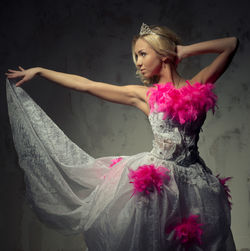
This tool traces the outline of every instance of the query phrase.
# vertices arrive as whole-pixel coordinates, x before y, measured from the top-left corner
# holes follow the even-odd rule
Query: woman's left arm
[[[190,45],[184,46],[177,46],[177,51],[178,59],[180,60],[187,57],[197,55],[203,54],[214,53],[219,54],[213,61],[211,64],[204,68],[197,74],[192,78],[193,82],[210,83],[214,83],[223,73],[229,65],[233,57],[238,46],[238,39],[235,37],[230,37],[208,41],[198,43]]]

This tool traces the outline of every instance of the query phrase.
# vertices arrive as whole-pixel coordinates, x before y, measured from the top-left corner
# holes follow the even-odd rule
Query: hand
[[[16,70],[8,69],[9,72],[5,73],[6,77],[10,79],[21,78],[21,80],[16,83],[16,86],[19,86],[25,82],[26,82],[30,80],[38,73],[38,68],[31,68],[26,70],[19,66],[19,70]]]
[[[184,46],[180,45],[177,45],[176,47],[176,51],[177,55],[175,59],[175,64],[178,65],[182,60],[184,58],[183,49]]]

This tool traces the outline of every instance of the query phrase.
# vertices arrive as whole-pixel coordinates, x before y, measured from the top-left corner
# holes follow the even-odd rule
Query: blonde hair
[[[149,26],[151,31],[152,31],[152,34],[137,35],[133,37],[132,44],[132,55],[135,66],[136,64],[136,57],[134,49],[136,41],[139,39],[143,39],[144,40],[161,56],[168,56],[172,63],[174,63],[174,60],[177,54],[176,53],[176,45],[180,44],[180,39],[175,32],[164,26],[160,26],[152,25],[153,26]],[[138,78],[139,77],[144,84],[149,85],[157,82],[157,76],[155,76],[149,79],[150,78],[145,78],[137,68],[136,74]]]

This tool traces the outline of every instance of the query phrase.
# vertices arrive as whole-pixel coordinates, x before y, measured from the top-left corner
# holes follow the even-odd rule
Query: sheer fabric
[[[66,234],[84,233],[89,251],[128,251],[203,250],[212,251],[235,250],[234,244],[230,228],[230,207],[225,191],[218,178],[214,176],[199,155],[197,144],[200,130],[206,116],[205,112],[199,114],[197,119],[182,124],[170,117],[164,118],[165,113],[153,109],[148,117],[154,134],[153,147],[151,152],[144,152],[131,156],[111,156],[94,159],[70,140],[28,95],[24,90],[7,80],[7,96],[10,121],[15,145],[19,160],[20,167],[24,170],[27,196],[34,210],[43,222]],[[138,175],[137,181],[131,179],[131,170],[137,172],[140,167],[145,168],[150,166],[153,171],[160,167],[167,171],[168,179],[157,177],[151,173],[147,173],[147,178]],[[196,220],[189,230],[182,228],[188,220]],[[145,191],[133,193],[136,181]],[[155,180],[160,180],[159,186],[160,190],[155,189]]]

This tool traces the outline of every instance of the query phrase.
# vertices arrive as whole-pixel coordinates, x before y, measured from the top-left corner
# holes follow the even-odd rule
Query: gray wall
[[[83,236],[63,236],[41,224],[26,203],[24,195],[25,189],[22,172],[18,166],[8,121],[5,96],[4,73],[8,68],[16,68],[19,64],[25,68],[39,66],[65,72],[82,75],[91,79],[117,84],[140,84],[134,73],[135,69],[131,57],[130,47],[132,36],[138,33],[141,23],[156,24],[163,24],[175,30],[183,39],[184,44],[228,36],[237,36],[240,40],[240,47],[229,69],[217,82],[216,92],[219,97],[218,108],[214,116],[209,114],[200,137],[200,151],[207,164],[215,173],[234,177],[230,184],[233,199],[232,220],[232,229],[238,250],[250,250],[250,146],[249,142],[250,100],[249,66],[250,50],[250,17],[249,13],[250,1],[237,1],[219,0],[200,1],[196,0],[182,1],[171,0],[117,1],[72,1],[62,0],[33,2],[21,1],[1,1],[0,26],[1,57],[0,70],[1,84],[0,88],[1,126],[0,139],[1,161],[0,189],[1,207],[0,223],[1,233],[1,250],[48,251],[84,250]],[[151,149],[152,134],[146,117],[140,111],[120,105],[115,105],[90,96],[63,88],[47,81],[37,78],[23,86],[27,91],[74,142],[95,157],[107,155],[130,155]],[[183,61],[180,70],[184,77],[189,78],[209,62],[214,56],[198,56]]]

